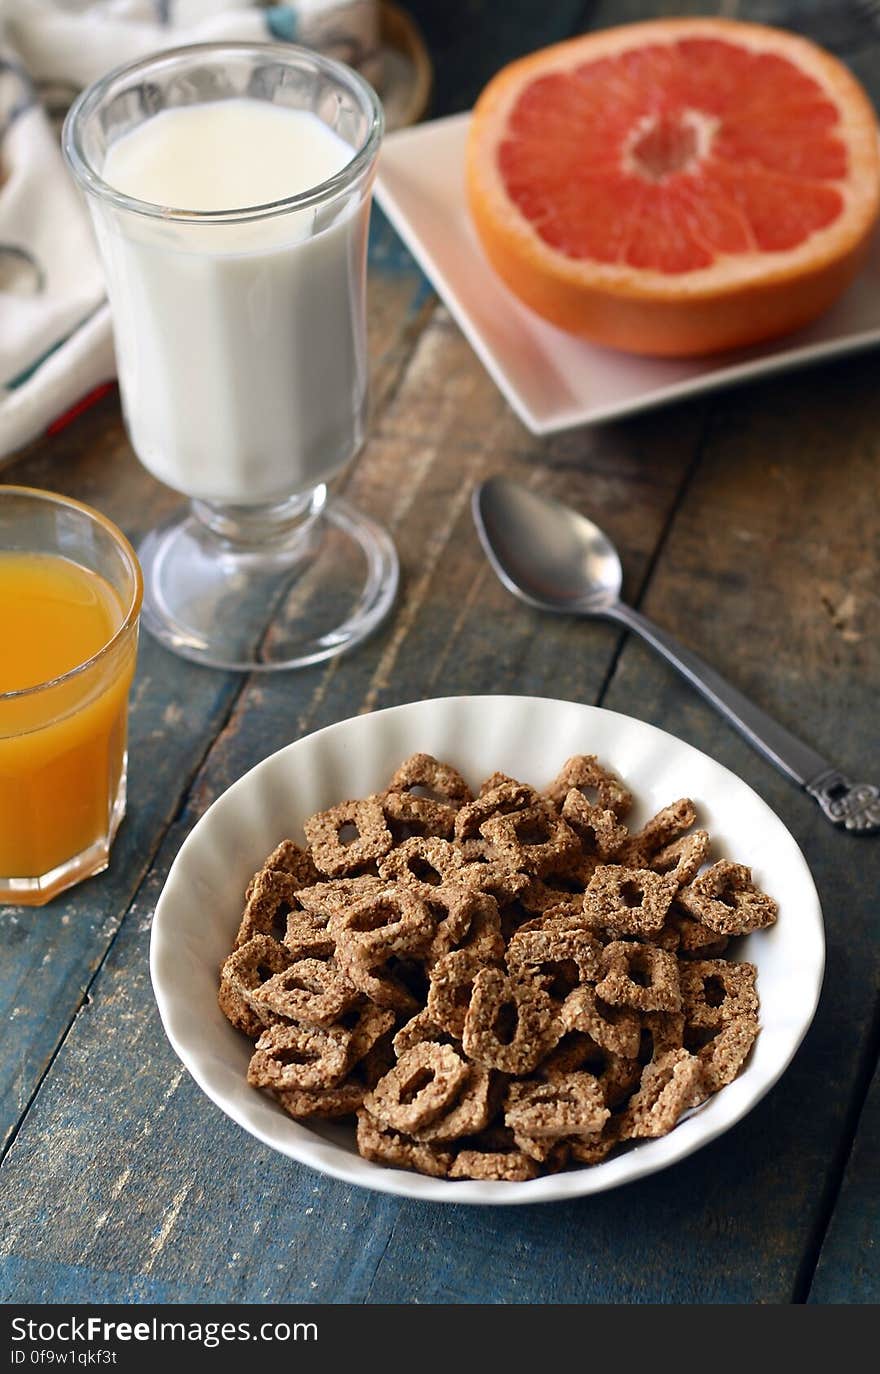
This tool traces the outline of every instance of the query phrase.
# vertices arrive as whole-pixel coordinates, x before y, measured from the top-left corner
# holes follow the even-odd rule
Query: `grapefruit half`
[[[521,300],[559,327],[607,345],[639,353],[670,356],[698,355],[765,340],[805,324],[825,310],[851,281],[864,258],[880,207],[880,161],[875,113],[859,83],[837,59],[799,35],[720,18],[650,21],[596,32],[548,48],[507,66],[488,84],[477,104],[468,136],[467,195],[477,232],[494,269]]]

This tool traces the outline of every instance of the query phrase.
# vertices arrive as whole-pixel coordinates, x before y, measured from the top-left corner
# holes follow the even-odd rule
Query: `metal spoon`
[[[620,600],[622,569],[616,549],[606,535],[583,515],[560,503],[537,494],[507,478],[496,476],[482,483],[473,494],[473,514],[479,537],[492,567],[504,585],[528,605],[547,611],[605,618],[636,632],[663,656],[769,761],[817,800],[826,817],[835,825],[861,834],[880,831],[880,788],[870,783],[852,783],[821,756],[762,711],[705,662],[640,613]]]

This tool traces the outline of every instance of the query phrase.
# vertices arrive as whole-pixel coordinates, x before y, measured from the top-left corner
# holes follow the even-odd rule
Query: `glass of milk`
[[[155,477],[190,500],[144,540],[139,551],[145,579],[143,623],[171,649],[198,661],[230,669],[275,669],[315,663],[351,647],[373,629],[392,605],[398,578],[397,555],[386,531],[331,490],[365,441],[368,387],[365,296],[367,234],[372,186],[383,129],[382,107],[370,85],[345,65],[288,44],[206,44],[167,52],[114,71],[84,92],[70,110],[63,136],[65,156],[86,195],[100,249],[112,311],[121,395],[130,440],[140,461]]]

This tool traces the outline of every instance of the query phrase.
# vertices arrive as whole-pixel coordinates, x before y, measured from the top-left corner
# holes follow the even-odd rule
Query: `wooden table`
[[[876,1300],[880,1129],[877,1016],[879,841],[840,834],[649,652],[613,628],[532,614],[502,590],[481,557],[469,514],[470,489],[489,472],[505,471],[592,513],[621,547],[627,595],[855,778],[879,777],[880,391],[873,354],[542,443],[522,429],[398,240],[377,212],[371,241],[370,326],[375,402],[372,438],[346,483],[352,498],[391,527],[402,559],[402,591],[393,617],[365,647],[342,660],[293,675],[241,678],[184,664],[144,636],[133,699],[129,812],[107,873],[42,910],[2,909],[0,1101],[4,1134],[0,1296],[9,1301],[599,1302],[664,1301],[827,1302]],[[656,723],[704,749],[745,778],[781,816],[805,850],[823,899],[829,946],[825,989],[815,1023],[786,1077],[742,1124],[692,1158],[639,1184],[569,1205],[483,1210],[423,1205],[347,1187],[269,1152],[220,1113],[191,1082],[165,1040],[150,991],[147,960],[151,913],[178,845],[211,801],[255,761],[306,732],[359,712],[435,694],[526,692],[602,704]],[[506,3],[424,0],[409,6],[423,25],[437,68],[434,113],[465,109],[497,66],[529,49],[590,27],[679,8],[793,21],[842,55],[880,99],[880,15],[822,0],[802,4]],[[179,499],[152,481],[133,457],[114,393],[56,437],[34,444],[3,472],[5,480],[57,489],[99,506],[136,540]]]

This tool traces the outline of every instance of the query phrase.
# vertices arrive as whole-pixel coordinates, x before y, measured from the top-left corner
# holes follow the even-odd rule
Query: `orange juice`
[[[123,805],[127,723],[127,697],[135,665],[136,639],[110,644],[125,619],[125,609],[111,585],[97,574],[57,554],[0,551],[0,880],[42,877],[101,846],[107,849]],[[89,663],[103,649],[103,657]]]

